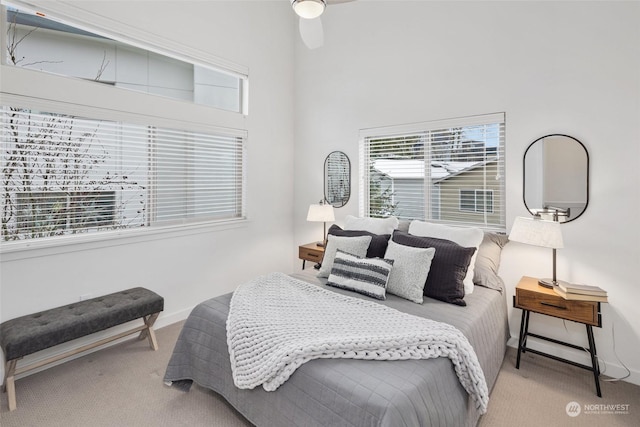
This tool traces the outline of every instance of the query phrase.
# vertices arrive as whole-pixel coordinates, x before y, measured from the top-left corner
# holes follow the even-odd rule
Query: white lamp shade
[[[302,18],[309,19],[314,19],[320,16],[323,12],[325,8],[325,0],[293,0],[292,3],[293,8],[296,14]]]
[[[335,220],[334,211],[333,206],[329,204],[313,204],[309,206],[307,221],[322,222],[331,222]]]
[[[554,249],[563,248],[563,240],[561,230],[561,226],[559,222],[531,218],[521,217],[516,217],[509,236],[509,240],[541,247],[554,248]]]

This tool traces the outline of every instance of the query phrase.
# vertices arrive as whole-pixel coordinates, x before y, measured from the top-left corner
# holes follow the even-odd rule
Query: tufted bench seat
[[[138,287],[40,312],[6,321],[0,324],[0,346],[4,353],[6,363],[4,387],[7,392],[10,411],[16,409],[15,384],[15,375],[29,371],[140,331],[140,339],[147,338],[152,349],[157,350],[157,341],[152,327],[157,317],[164,307],[164,299],[152,291]],[[24,367],[16,368],[18,360],[30,354],[140,318],[143,320],[144,324],[121,333],[49,358]]]

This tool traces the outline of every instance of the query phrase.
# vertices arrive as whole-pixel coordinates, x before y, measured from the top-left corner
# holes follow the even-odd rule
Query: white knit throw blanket
[[[232,296],[227,323],[227,339],[234,382],[238,388],[251,389],[261,384],[266,391],[274,391],[289,378],[297,368],[307,361],[318,358],[346,358],[376,360],[398,360],[449,357],[461,384],[473,398],[481,413],[486,413],[489,395],[484,375],[472,346],[461,332],[451,325],[407,314],[375,302],[339,294],[293,278],[282,273],[271,273],[239,286]]]

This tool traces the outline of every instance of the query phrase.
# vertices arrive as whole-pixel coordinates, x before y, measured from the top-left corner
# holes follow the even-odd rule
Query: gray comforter
[[[252,423],[258,426],[394,426],[475,426],[480,416],[471,398],[460,384],[449,358],[397,361],[376,361],[341,359],[315,359],[304,364],[276,391],[268,392],[261,388],[249,390],[239,389],[233,383],[226,336],[226,323],[231,293],[205,301],[195,307],[187,320],[179,337],[165,375],[165,381],[191,380],[220,394]],[[484,372],[489,389],[493,386],[503,359],[509,334],[505,296],[496,291],[476,286],[473,293],[465,297],[466,308],[426,298],[422,305],[390,295],[381,303],[408,313],[452,324],[465,334],[474,348]],[[322,285],[322,280],[306,274],[292,276]],[[352,292],[331,288],[339,293],[366,298]]]

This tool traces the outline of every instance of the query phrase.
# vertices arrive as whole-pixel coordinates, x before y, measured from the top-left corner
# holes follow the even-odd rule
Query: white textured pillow
[[[392,234],[399,224],[399,220],[395,217],[391,216],[386,218],[379,218],[357,217],[348,214],[345,219],[345,223],[344,230],[362,230],[377,234]]]
[[[387,285],[387,292],[391,293],[414,302],[419,303],[423,303],[423,293],[429,271],[431,266],[431,262],[436,252],[435,248],[419,248],[402,245],[390,240],[385,255],[385,259],[393,260],[393,267],[391,271]]]
[[[463,247],[475,247],[476,250],[472,257],[463,282],[464,286],[465,294],[469,294],[473,292],[474,286],[474,269],[479,247],[482,242],[484,237],[484,233],[482,229],[471,227],[466,228],[460,227],[454,227],[422,221],[414,220],[409,224],[409,233],[416,236],[444,239],[452,241]]]
[[[348,237],[344,237],[332,235],[327,235],[328,239],[323,258],[317,277],[328,278],[333,266],[335,256],[338,249],[355,256],[363,258],[366,256],[367,250],[372,238],[371,236]]]

